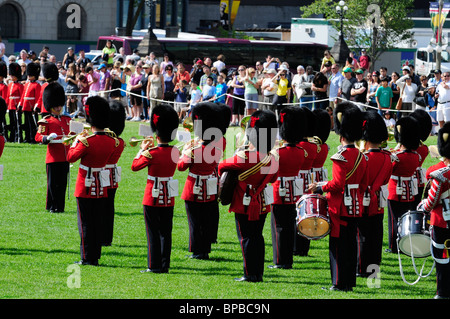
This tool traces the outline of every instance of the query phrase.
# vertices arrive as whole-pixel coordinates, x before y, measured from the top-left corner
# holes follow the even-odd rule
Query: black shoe
[[[331,291],[341,291],[345,292],[352,291],[352,290],[351,286],[350,288],[339,287],[335,285],[332,286],[328,289]]]
[[[276,265],[269,265],[268,268],[271,269],[292,269],[292,265],[280,265],[274,264]]]
[[[92,261],[83,260],[75,262],[75,264],[82,265],[87,265],[98,266],[98,261]]]
[[[149,268],[147,269],[139,271],[142,273],[149,273],[147,272],[156,273],[168,273],[168,269],[151,269]]]
[[[263,281],[262,276],[244,276],[242,277],[233,279],[236,281],[239,282],[261,282]]]
[[[450,297],[446,297],[438,295],[435,295],[433,299],[450,299]]]

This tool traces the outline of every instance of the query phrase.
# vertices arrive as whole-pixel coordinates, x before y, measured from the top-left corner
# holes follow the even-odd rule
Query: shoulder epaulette
[[[82,136],[78,138],[78,139],[81,143],[87,147],[89,147],[89,142],[88,144],[87,138],[89,138],[89,135],[88,137],[84,137]]]
[[[238,151],[236,154],[236,156],[237,156],[243,159],[248,159],[247,153],[246,155],[247,150],[241,150],[242,151]]]
[[[336,153],[332,156],[331,157],[330,159],[335,160],[346,162],[348,162],[346,158],[342,155],[346,150],[347,149],[343,148],[341,149]]]
[[[430,176],[435,179],[439,181],[440,182],[445,182],[449,180],[443,175],[450,171],[450,167],[444,167],[442,168],[437,170],[430,173]]]
[[[48,124],[47,118],[49,115],[45,117],[38,121],[38,124]]]

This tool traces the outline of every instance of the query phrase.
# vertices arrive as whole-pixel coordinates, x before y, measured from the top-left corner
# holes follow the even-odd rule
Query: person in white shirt
[[[270,69],[266,71],[264,71],[265,76],[266,76],[262,82],[261,89],[263,93],[263,100],[264,104],[261,105],[261,109],[270,110],[274,111],[275,113],[275,107],[273,104],[273,99],[276,93],[277,89],[277,84],[273,82],[273,78],[276,74],[277,73],[274,69]]]
[[[396,83],[400,89],[402,101],[402,106],[397,115],[397,120],[401,118],[403,115],[407,116],[410,112],[415,110],[415,105],[414,100],[416,96],[418,89],[417,84],[413,83],[410,75],[406,74],[397,80]]]
[[[301,79],[303,74],[305,73],[305,70],[303,66],[302,65],[298,65],[297,68],[297,74],[294,75],[292,81],[292,86],[295,99],[296,102],[300,102],[300,98],[301,98],[305,91],[304,90],[300,85],[302,81]]]
[[[436,91],[438,95],[438,99],[437,112],[436,114],[439,125],[442,128],[445,122],[450,121],[450,72],[444,72],[442,81],[437,87]]]
[[[338,103],[337,99],[340,95],[340,90],[344,77],[340,71],[339,73],[339,65],[334,63],[331,67],[331,75],[329,78],[329,105],[333,110]]]
[[[217,60],[213,63],[213,67],[216,67],[219,74],[221,71],[221,70],[225,68],[226,66],[224,62],[225,60],[225,56],[222,54],[220,54],[217,58]]]

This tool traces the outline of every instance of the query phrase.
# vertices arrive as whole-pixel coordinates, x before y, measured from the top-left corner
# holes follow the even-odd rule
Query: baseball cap
[[[103,64],[101,64],[98,66],[98,70],[103,69],[101,68],[106,68],[106,66],[103,62]]]
[[[406,70],[410,71],[410,68],[408,66],[404,66],[402,69],[402,70]]]
[[[358,69],[354,72],[357,74],[362,74],[365,72],[361,69]]]
[[[352,69],[349,67],[347,67],[343,69],[344,74],[345,73],[352,72]]]

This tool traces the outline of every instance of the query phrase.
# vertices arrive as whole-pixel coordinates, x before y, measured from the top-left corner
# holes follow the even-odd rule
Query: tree
[[[132,36],[132,33],[135,26],[143,8],[144,8],[145,0],[136,1],[132,0],[130,0],[129,3],[127,17],[126,29],[125,34],[127,36]],[[134,8],[137,4],[137,8],[136,12],[134,12]]]
[[[348,10],[345,14],[344,19],[343,33],[345,41],[349,47],[359,51],[363,48],[365,48],[372,60],[372,66],[383,52],[397,47],[399,43],[412,40],[413,34],[411,31],[413,24],[410,15],[413,9],[414,0],[345,0]],[[322,15],[327,20],[339,31],[339,16],[335,8],[339,1],[327,0],[316,0],[311,5],[300,7],[300,9],[303,13],[302,17],[306,18],[315,15]]]

